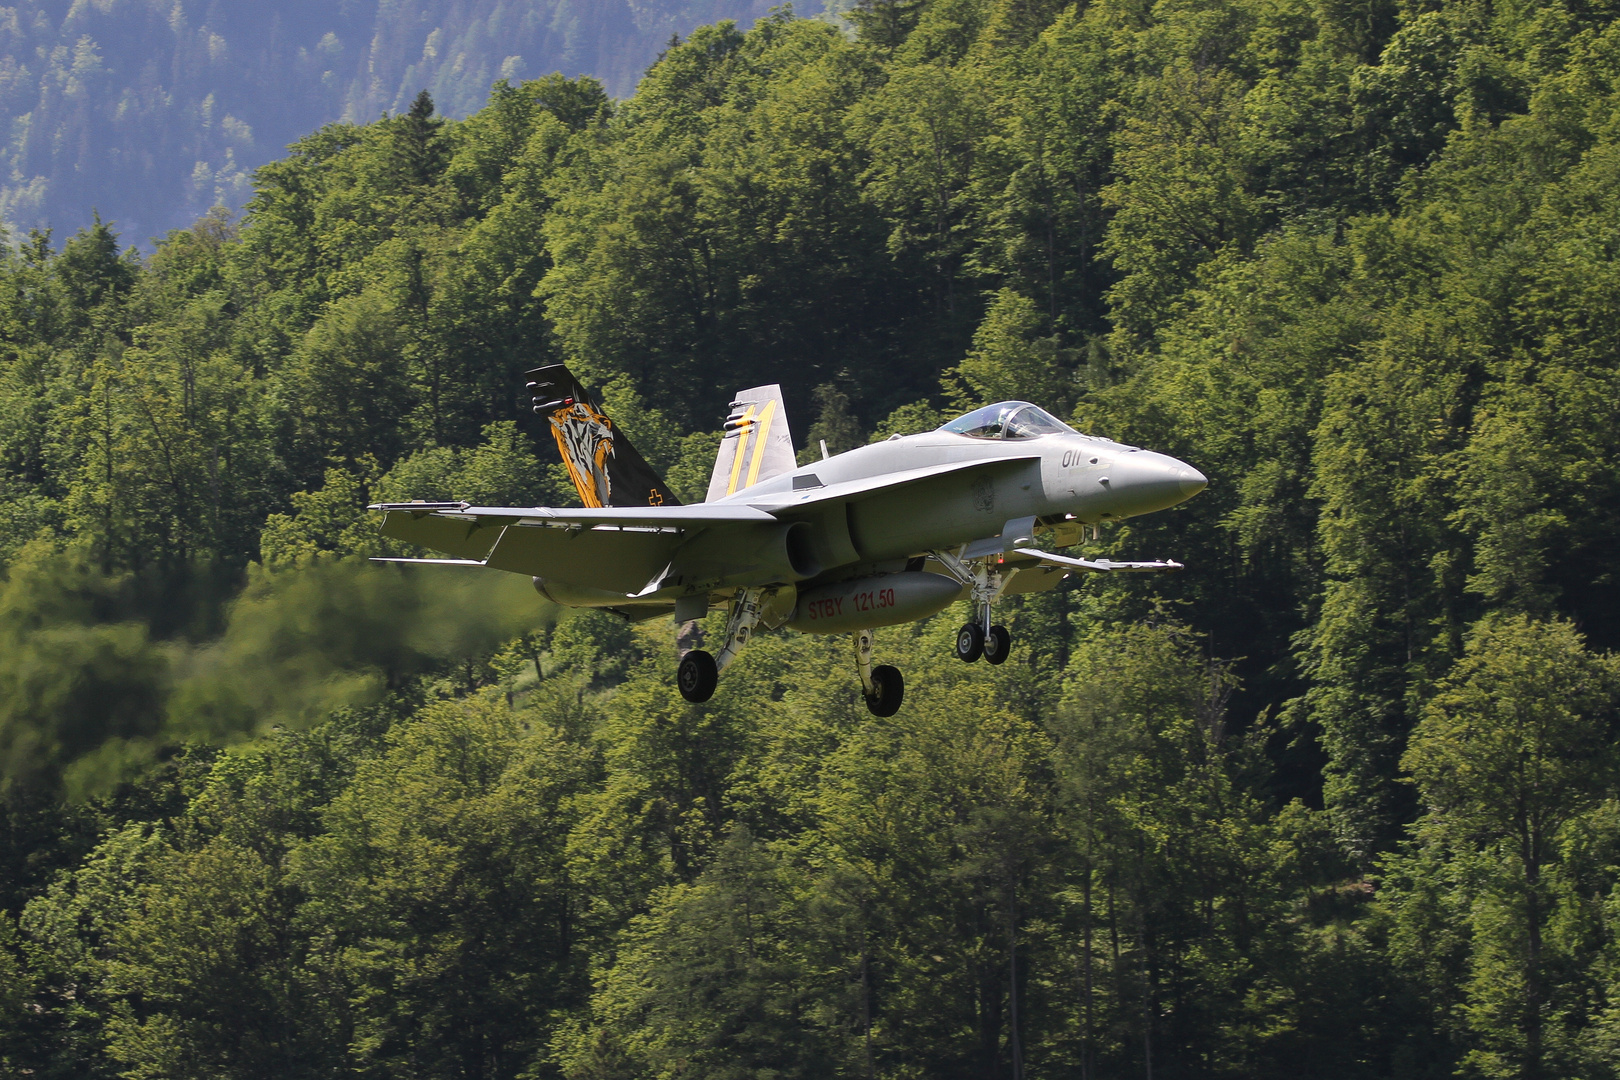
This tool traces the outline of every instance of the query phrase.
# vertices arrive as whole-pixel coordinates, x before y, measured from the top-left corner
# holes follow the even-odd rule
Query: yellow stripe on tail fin
[[[705,501],[713,502],[795,469],[796,463],[780,387],[773,384],[742,391],[736,395],[724,426],[722,441],[715,463]]]
[[[771,400],[766,405],[757,423],[759,430],[755,438],[755,448],[753,453],[746,486],[751,487],[758,482],[758,478],[777,406],[777,400]]]
[[[750,406],[737,425],[738,441],[735,449],[729,484],[726,493],[731,494],[736,491],[750,437],[754,426],[752,419],[754,414],[754,407]]]

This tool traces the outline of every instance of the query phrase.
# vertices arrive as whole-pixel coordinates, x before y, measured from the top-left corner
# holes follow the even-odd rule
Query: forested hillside
[[[483,109],[446,122],[424,94],[397,117],[319,129],[260,171],[245,215],[208,215],[140,254],[101,224],[53,249],[34,235],[0,265],[0,792],[0,1069],[46,1077],[1449,1077],[1610,1077],[1620,1073],[1620,469],[1620,9],[1576,0],[1532,5],[1316,0],[865,0],[842,28],[781,13],[746,30],[720,22],[668,50],[626,101],[562,76],[498,83]],[[949,648],[961,612],[878,633],[878,655],[908,672],[908,700],[892,720],[866,713],[846,639],[762,635],[699,707],[675,693],[673,628],[544,608],[519,577],[374,568],[357,557],[391,551],[362,509],[372,499],[570,502],[561,470],[522,406],[521,370],[565,359],[683,498],[701,496],[731,390],[780,380],[800,447],[844,449],[1002,398],[1033,399],[1089,430],[1177,455],[1211,478],[1198,499],[1107,532],[1087,552],[1185,560],[1179,576],[1102,575],[1004,605],[1017,645],[1003,668],[959,664]]]
[[[220,204],[239,209],[251,193],[251,173],[301,136],[331,121],[364,122],[405,110],[418,90],[428,87],[443,112],[460,117],[479,109],[497,77],[517,81],[554,71],[598,77],[613,96],[626,96],[671,37],[726,17],[750,23],[771,6],[766,0],[345,0],[341,2],[212,0],[20,0],[0,10],[0,118],[9,126],[0,154],[0,220],[12,229],[53,228],[63,235],[92,222],[93,210],[121,227],[126,239],[142,244]],[[823,6],[813,0],[799,4],[800,14],[813,14]]]

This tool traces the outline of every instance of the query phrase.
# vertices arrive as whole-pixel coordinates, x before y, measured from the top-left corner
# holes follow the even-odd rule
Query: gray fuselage
[[[802,520],[813,526],[819,562],[828,572],[842,565],[902,559],[999,535],[1007,522],[1028,517],[1049,520],[1070,516],[1087,524],[1118,520],[1174,506],[1202,490],[1207,480],[1197,470],[1169,456],[1078,433],[1052,433],[1029,438],[981,438],[937,430],[865,446],[802,467],[721,499],[715,505],[742,504],[767,511],[786,521]],[[847,499],[829,500],[825,497],[846,486],[853,490]],[[948,464],[965,467],[939,475],[928,474]]]

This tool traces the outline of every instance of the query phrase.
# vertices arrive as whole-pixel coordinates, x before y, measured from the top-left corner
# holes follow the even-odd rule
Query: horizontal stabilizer
[[[1185,565],[1174,561],[1145,561],[1131,562],[1107,560],[1089,560],[1057,555],[1030,548],[1015,548],[1016,554],[1034,558],[1045,564],[1093,572],[1169,572],[1183,570]]]

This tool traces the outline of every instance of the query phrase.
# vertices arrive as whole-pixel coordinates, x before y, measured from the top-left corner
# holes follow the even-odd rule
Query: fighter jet
[[[1123,562],[1053,553],[1036,546],[1037,535],[1046,531],[1050,547],[1072,547],[1101,525],[1176,506],[1207,486],[1204,474],[1175,458],[1079,432],[1028,401],[1003,401],[973,411],[934,430],[861,447],[797,466],[779,385],[758,386],[735,395],[704,502],[683,506],[565,365],[552,365],[527,372],[534,412],[546,417],[583,507],[502,508],[439,502],[379,503],[383,534],[447,554],[452,558],[376,560],[475,566],[529,575],[540,594],[562,606],[605,609],[633,621],[670,616],[678,626],[723,606],[729,615],[717,653],[692,648],[680,658],[676,685],[689,703],[709,700],[722,673],[760,628],[851,635],[865,703],[876,716],[893,716],[904,698],[903,677],[894,666],[873,664],[874,629],[927,618],[967,596],[974,614],[956,635],[955,654],[963,661],[1005,662],[1011,647],[1010,633],[992,617],[999,597],[1050,589],[1072,573],[1179,571],[1175,561]]]

